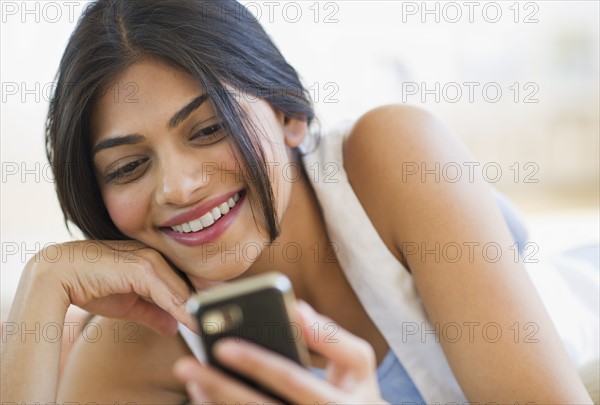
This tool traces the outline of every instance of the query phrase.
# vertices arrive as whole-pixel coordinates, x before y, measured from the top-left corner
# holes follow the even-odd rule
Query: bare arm
[[[29,261],[22,275],[3,335],[2,358],[2,401],[18,403],[47,403],[56,401],[60,360],[61,340],[43,332],[39,339],[22,331],[26,330],[50,330],[62,331],[66,312],[70,304],[77,305],[91,312],[115,318],[128,319],[143,323],[168,336],[174,336],[177,331],[177,320],[194,328],[194,322],[183,306],[189,294],[187,285],[167,264],[157,252],[137,244],[134,257],[128,251],[122,256],[108,246],[111,242],[103,243],[86,241],[85,246],[95,243],[100,251],[102,260],[92,262],[76,259],[84,257],[81,252],[83,244],[71,243],[58,246],[70,254],[62,255],[60,260],[50,263],[43,261],[44,254],[39,254]],[[11,324],[20,328],[20,333],[12,333]]]
[[[60,382],[58,398],[59,403],[75,402],[80,403],[146,403],[179,404],[186,402],[184,385],[174,378],[172,370],[174,362],[182,356],[191,354],[180,336],[168,337],[162,336],[144,326],[128,321],[120,321],[113,319],[95,317],[88,326],[89,332],[87,338],[79,338],[69,356]]]
[[[431,322],[441,328],[453,322],[461,326],[463,337],[459,341],[441,334],[440,341],[454,373],[469,400],[483,402],[511,403],[532,401],[538,403],[592,403],[577,374],[522,263],[515,261],[514,243],[488,188],[478,170],[472,178],[467,173],[468,164],[475,161],[462,145],[446,128],[428,114],[415,108],[400,106],[388,106],[371,111],[359,120],[345,145],[345,166],[352,185],[370,217],[390,249],[398,257],[405,256]],[[450,177],[438,175],[446,164],[457,164],[465,170],[457,182],[446,181]],[[441,252],[445,246],[455,247],[445,255]],[[483,248],[489,242],[494,248],[484,253]],[[438,253],[422,255],[424,248]],[[423,178],[422,168],[433,171]],[[501,255],[496,259],[496,246],[501,247]],[[530,330],[537,331],[533,337],[525,338]],[[420,169],[418,175],[407,175],[416,168]],[[496,331],[501,331],[502,335],[497,341]],[[456,256],[456,244],[462,249]],[[524,330],[525,325],[530,325],[534,329]]]
[[[51,327],[62,332],[66,312],[69,304],[67,295],[61,293],[62,287],[55,278],[44,275],[37,277],[32,276],[33,268],[31,261],[25,268],[18,288],[18,292],[3,330],[2,361],[2,402],[45,403],[56,398],[61,346],[61,341],[40,337],[40,329]],[[24,331],[34,331],[28,334]]]

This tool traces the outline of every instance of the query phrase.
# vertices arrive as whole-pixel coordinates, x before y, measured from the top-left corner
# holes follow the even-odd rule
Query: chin
[[[234,232],[224,240],[218,243],[207,244],[199,248],[187,248],[166,254],[175,266],[185,274],[196,289],[206,288],[207,284],[216,283],[230,280],[250,274],[246,274],[252,267],[261,255],[268,240],[258,231],[253,234],[240,235]]]
[[[185,272],[187,275],[189,280],[196,290],[201,290],[209,288],[219,284],[239,277],[245,274],[248,269],[247,267],[236,266],[236,269],[229,266],[227,266],[221,265],[213,269],[207,268],[209,269],[204,268],[200,271],[196,270],[191,272]]]
[[[234,272],[223,272],[219,274],[220,277],[209,275],[204,276],[188,276],[188,277],[194,288],[198,291],[205,290],[211,288],[220,284],[234,279],[243,275],[244,271],[238,271]]]

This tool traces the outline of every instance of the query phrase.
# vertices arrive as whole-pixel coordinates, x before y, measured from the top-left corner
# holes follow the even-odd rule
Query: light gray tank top
[[[407,372],[403,381],[411,381],[426,403],[467,402],[465,397],[450,368],[440,345],[433,334],[423,335],[414,331],[434,330],[427,317],[411,275],[387,248],[362,206],[348,180],[343,164],[343,143],[354,122],[347,121],[324,133],[318,148],[302,157],[305,167],[321,207],[330,239],[337,248],[337,257],[342,270],[366,311],[385,338],[397,361],[397,365]]]

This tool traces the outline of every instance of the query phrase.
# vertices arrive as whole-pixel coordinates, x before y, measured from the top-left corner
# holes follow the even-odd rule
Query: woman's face
[[[241,174],[242,170],[236,162],[234,148],[224,133],[209,98],[204,100],[202,87],[188,74],[156,61],[146,60],[134,64],[121,73],[99,100],[93,111],[91,127],[93,159],[102,196],[111,218],[122,233],[163,253],[198,286],[204,280],[225,280],[238,276],[248,269],[263,248],[268,247],[268,236],[263,224],[258,229],[251,211],[247,184]],[[281,114],[273,110],[267,102],[239,96],[238,100],[257,129],[268,164],[279,220],[284,214],[290,198],[292,183],[283,180],[279,169],[290,163],[290,155],[285,144],[287,126]]]

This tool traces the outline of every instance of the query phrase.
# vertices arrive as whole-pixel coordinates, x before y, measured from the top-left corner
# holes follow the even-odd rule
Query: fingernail
[[[175,363],[173,367],[173,370],[176,375],[181,376],[187,376],[188,372],[190,368],[190,363],[188,359],[180,359],[175,362]]]
[[[186,383],[186,389],[189,395],[191,400],[196,401],[204,401],[208,399],[198,382],[194,381],[190,381]]]
[[[315,312],[315,311],[309,304],[302,300],[298,300],[298,309],[301,311],[302,315],[307,316],[313,315]]]

